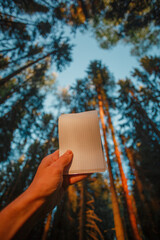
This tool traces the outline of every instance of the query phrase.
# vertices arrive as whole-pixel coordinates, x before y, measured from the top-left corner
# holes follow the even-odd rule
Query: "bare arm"
[[[25,234],[31,230],[37,220],[42,216],[51,210],[61,199],[65,190],[69,184],[72,184],[85,178],[88,175],[67,176],[63,176],[63,172],[65,167],[71,162],[73,155],[71,151],[67,151],[63,156],[59,157],[59,151],[57,151],[50,155],[49,155],[43,159],[31,184],[28,189],[17,198],[5,208],[0,213],[0,239],[6,240],[11,239],[16,235],[14,234],[22,233],[22,229],[25,229]]]

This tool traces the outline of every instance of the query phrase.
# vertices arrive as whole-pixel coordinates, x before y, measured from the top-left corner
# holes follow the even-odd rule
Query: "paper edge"
[[[67,172],[67,171],[62,174],[65,175],[74,175],[85,174],[89,173],[87,174],[94,173],[105,172],[107,169],[107,167],[103,167],[105,168],[96,169],[88,170],[77,170],[76,173],[74,169],[72,172],[72,170]]]

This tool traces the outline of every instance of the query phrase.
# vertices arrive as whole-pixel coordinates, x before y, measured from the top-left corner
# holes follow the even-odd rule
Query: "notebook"
[[[60,156],[68,150],[72,150],[73,154],[73,158],[71,164],[65,169],[64,174],[78,174],[89,173],[102,172],[106,170],[106,165],[102,148],[100,132],[98,114],[96,110],[92,110],[94,111],[89,111],[80,113],[62,114],[59,118],[58,129],[59,127],[59,150]]]

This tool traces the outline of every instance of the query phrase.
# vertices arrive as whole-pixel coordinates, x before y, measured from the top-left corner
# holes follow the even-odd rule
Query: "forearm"
[[[14,237],[14,236],[22,227],[27,221],[27,220],[32,219],[32,215],[34,218],[39,217],[39,214],[42,209],[44,202],[44,200],[39,198],[33,193],[28,189],[10,204],[3,210],[0,213],[0,239],[6,240],[11,239]]]
[[[59,151],[54,152],[43,159],[29,188],[15,200],[4,209],[0,214],[0,239],[7,240],[14,238],[15,240],[21,239],[25,239],[37,221],[41,218],[45,218],[46,214],[54,208],[55,206],[61,199],[67,186],[83,179],[86,175],[80,176],[63,176],[63,172],[66,166],[71,162],[73,155],[70,150],[64,154],[59,158]]]

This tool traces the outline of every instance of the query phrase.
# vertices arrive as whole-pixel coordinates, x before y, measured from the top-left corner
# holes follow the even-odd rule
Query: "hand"
[[[57,151],[52,154],[51,154],[44,158],[39,166],[39,167],[31,185],[30,186],[28,190],[32,193],[30,194],[35,194],[39,199],[43,199],[44,203],[47,202],[46,207],[47,205],[47,211],[50,211],[61,199],[64,193],[64,192],[70,184],[73,184],[87,177],[88,175],[89,174],[69,175],[63,175],[65,167],[69,165],[69,163],[71,163],[73,157],[73,153],[69,150],[60,157],[59,156],[59,150],[57,150]]]
[[[24,239],[33,227],[38,220],[43,216],[43,217],[60,201],[67,186],[83,179],[89,175],[83,174],[85,175],[63,176],[65,167],[71,162],[73,155],[71,151],[67,151],[63,156],[59,157],[59,151],[57,151],[52,154],[44,158],[39,166],[36,174],[29,188],[0,212],[0,239],[11,239],[15,237],[14,239]]]

